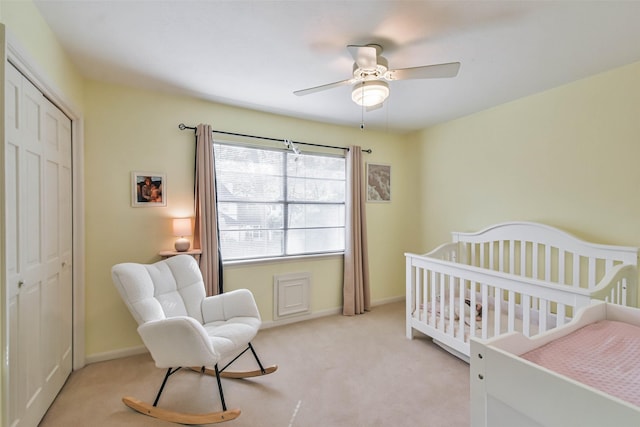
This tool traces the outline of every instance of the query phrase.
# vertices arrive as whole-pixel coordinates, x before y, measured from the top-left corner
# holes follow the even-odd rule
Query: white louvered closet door
[[[6,243],[6,265],[9,337],[9,368],[6,372],[9,377],[8,421],[9,426],[36,426],[64,384],[72,369],[72,230],[71,121],[13,66],[6,64],[5,106],[6,132],[5,155]]]

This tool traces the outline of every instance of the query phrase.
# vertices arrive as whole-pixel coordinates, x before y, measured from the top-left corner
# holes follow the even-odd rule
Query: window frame
[[[251,256],[239,258],[221,259],[224,265],[233,265],[249,263],[256,263],[275,262],[285,260],[308,258],[317,258],[343,256],[346,249],[347,185],[347,171],[346,152],[336,154],[319,151],[311,151],[307,150],[303,153],[297,154],[288,149],[222,140],[215,140],[212,147],[215,153],[215,145],[238,147],[281,153],[284,158],[282,164],[282,200],[271,202],[260,200],[240,201],[236,200],[222,201],[217,198],[217,205],[224,202],[253,204],[270,203],[283,205],[283,227],[278,229],[267,228],[255,229],[261,232],[270,231],[283,231],[282,255],[271,255]],[[288,156],[306,155],[344,159],[344,175],[345,196],[343,202],[303,201],[289,200],[288,187],[288,178],[292,176],[288,174],[287,165]],[[343,249],[287,254],[288,244],[288,231],[296,230],[337,229],[342,228],[344,240]],[[343,206],[344,214],[343,226],[334,227],[289,227],[289,205],[326,205]],[[218,188],[218,170],[217,165],[215,170],[216,192]],[[219,220],[220,210],[216,207],[217,223]],[[327,179],[323,181],[341,181],[338,179]],[[215,154],[213,162],[217,161]],[[225,231],[220,229],[219,233]]]

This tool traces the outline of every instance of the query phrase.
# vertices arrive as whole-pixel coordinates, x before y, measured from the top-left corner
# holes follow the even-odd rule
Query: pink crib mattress
[[[638,406],[640,406],[640,327],[618,321],[602,320],[579,329],[572,333],[522,355],[521,357],[546,368]]]

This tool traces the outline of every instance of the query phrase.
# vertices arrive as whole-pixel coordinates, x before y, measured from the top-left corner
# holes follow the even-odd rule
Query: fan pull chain
[[[361,107],[361,119],[360,130],[363,131],[365,126],[364,121],[364,115],[365,109],[364,102]],[[361,88],[362,92],[362,97],[364,100],[364,83]]]

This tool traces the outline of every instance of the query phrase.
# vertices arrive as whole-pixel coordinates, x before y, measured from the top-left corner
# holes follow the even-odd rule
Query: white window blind
[[[345,241],[345,209],[346,175],[344,157],[315,154],[297,154],[287,151],[214,143],[221,253],[223,260],[234,260],[336,252],[344,251]]]

